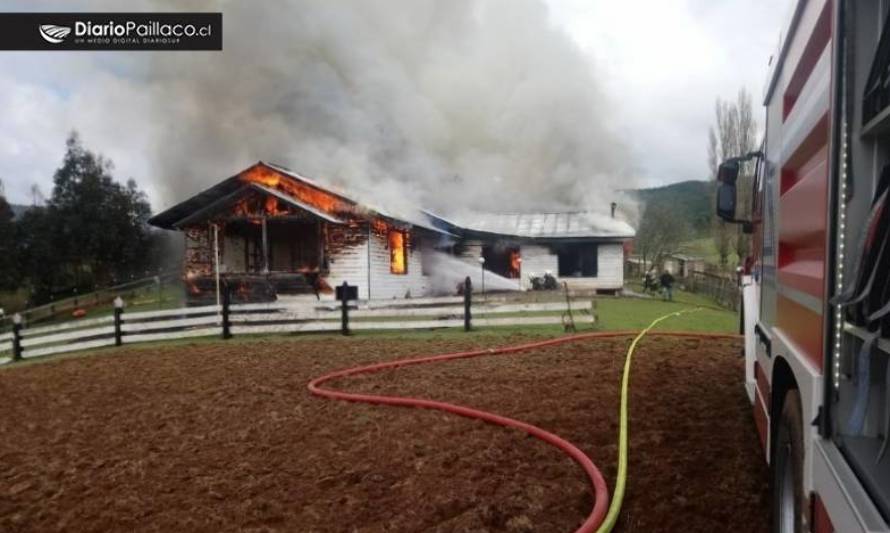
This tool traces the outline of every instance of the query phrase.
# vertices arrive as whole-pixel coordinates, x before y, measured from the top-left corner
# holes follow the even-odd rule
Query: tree
[[[55,239],[53,223],[46,207],[36,206],[26,210],[16,225],[16,240],[18,244],[20,270],[26,278],[31,290],[31,304],[38,304],[49,300],[53,294],[56,287],[66,287],[70,285],[64,266],[59,263],[55,248]]]
[[[72,133],[66,142],[66,151],[62,164],[55,173],[52,194],[45,207],[36,206],[30,209],[22,219],[20,236],[24,268],[29,274],[34,291],[41,301],[53,293],[75,289],[89,290],[99,285],[107,285],[143,272],[149,257],[150,239],[146,223],[150,210],[147,200],[132,180],[123,186],[113,179],[111,162],[85,149],[76,133]]]
[[[34,206],[41,206],[45,205],[46,201],[45,197],[38,184],[34,183],[30,188],[30,193],[32,202],[31,205]]]
[[[16,229],[13,210],[4,195],[3,182],[0,180],[0,290],[11,290],[17,288],[20,280],[20,274],[18,262],[18,251],[16,245]]]
[[[751,98],[747,91],[743,87],[739,92],[735,102],[724,101],[718,98],[715,107],[715,125],[709,129],[708,162],[711,171],[712,179],[716,180],[719,163],[726,159],[747,154],[756,149],[756,136],[757,124],[753,116]],[[712,223],[714,240],[722,266],[727,267],[729,254],[734,250],[740,259],[746,256],[750,247],[750,237],[743,232],[741,226],[727,224],[715,216]],[[741,168],[737,188],[739,213],[749,213],[751,206],[754,169],[750,163],[744,163]]]
[[[674,206],[653,202],[648,203],[645,208],[635,240],[635,249],[642,259],[646,270],[651,270],[662,264],[665,258],[670,255],[678,252],[681,244],[685,241],[688,235],[688,227]]]

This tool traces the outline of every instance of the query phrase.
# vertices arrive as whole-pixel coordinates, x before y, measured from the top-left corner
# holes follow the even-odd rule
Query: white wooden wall
[[[390,269],[390,253],[385,239],[374,234],[371,239],[371,298],[378,299],[405,298],[409,291],[412,298],[426,295],[429,285],[426,278],[422,273],[423,267],[421,257],[424,245],[415,232],[409,238],[411,245],[408,249],[407,274],[391,274]]]
[[[359,287],[359,299],[368,299],[368,271],[367,267],[368,247],[367,240],[358,245],[344,248],[335,254],[328,257],[329,273],[325,280],[331,287],[335,287],[345,282]],[[334,294],[322,295],[322,299],[333,300]]]
[[[558,258],[556,254],[552,253],[547,246],[532,244],[522,244],[520,247],[520,255],[522,260],[521,267],[521,277],[524,288],[530,288],[529,276],[542,276],[549,270],[555,277],[558,273]]]
[[[561,281],[566,281],[571,289],[592,289],[615,290],[622,288],[624,283],[624,252],[622,243],[600,243],[598,251],[598,276],[585,278],[566,277],[558,278],[558,256],[550,251],[549,247],[540,245],[528,244],[523,244],[520,251],[522,259],[522,282],[524,288],[530,288],[529,275],[541,276],[548,270]]]
[[[367,240],[358,245],[339,250],[335,255],[329,257],[330,275],[325,279],[332,288],[345,282],[359,286],[359,299],[379,299],[404,298],[409,291],[412,297],[426,296],[429,286],[427,277],[423,275],[422,254],[425,247],[421,240],[414,241],[416,234],[410,236],[413,245],[409,247],[407,273],[403,275],[390,273],[390,260],[388,244],[384,238],[372,234],[370,245],[370,297],[368,292],[369,278],[368,260],[369,252]],[[333,294],[324,298],[333,300]]]

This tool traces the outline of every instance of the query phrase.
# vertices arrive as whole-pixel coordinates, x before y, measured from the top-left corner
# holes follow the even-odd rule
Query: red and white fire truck
[[[761,151],[723,162],[718,175],[717,210],[722,219],[739,223],[753,235],[753,253],[744,266],[742,327],[745,335],[746,383],[759,436],[772,472],[774,532],[890,532],[890,305],[890,151],[890,0],[798,0],[772,63],[765,95],[765,137]],[[754,168],[754,199],[751,213],[736,213],[739,169]]]

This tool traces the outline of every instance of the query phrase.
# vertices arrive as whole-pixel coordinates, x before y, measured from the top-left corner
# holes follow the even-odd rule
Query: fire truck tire
[[[772,464],[772,516],[774,533],[802,533],[809,532],[806,501],[804,496],[803,477],[804,454],[803,431],[803,422],[800,395],[795,388],[786,393],[781,414],[776,427],[774,454]]]

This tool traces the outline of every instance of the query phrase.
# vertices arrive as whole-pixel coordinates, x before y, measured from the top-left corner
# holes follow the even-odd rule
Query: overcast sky
[[[754,97],[758,121],[762,122],[761,96],[769,58],[776,48],[782,25],[787,18],[790,0],[641,0],[633,3],[610,0],[546,0],[552,23],[567,33],[588,58],[616,119],[616,126],[628,143],[639,185],[650,186],[685,180],[707,178],[706,149],[708,128],[712,121],[715,97],[732,98],[743,85]],[[80,132],[85,144],[113,160],[119,180],[133,178],[148,193],[155,210],[164,207],[156,180],[159,169],[154,157],[165,137],[145,126],[157,109],[142,89],[147,53],[0,52],[0,173],[9,199],[15,203],[31,203],[30,188],[36,183],[47,196],[51,192],[52,174],[61,161],[66,134],[74,128]],[[7,10],[73,11],[76,6],[95,11],[108,10],[115,4],[43,2],[7,3]],[[245,64],[242,75],[249,75],[250,64]]]

